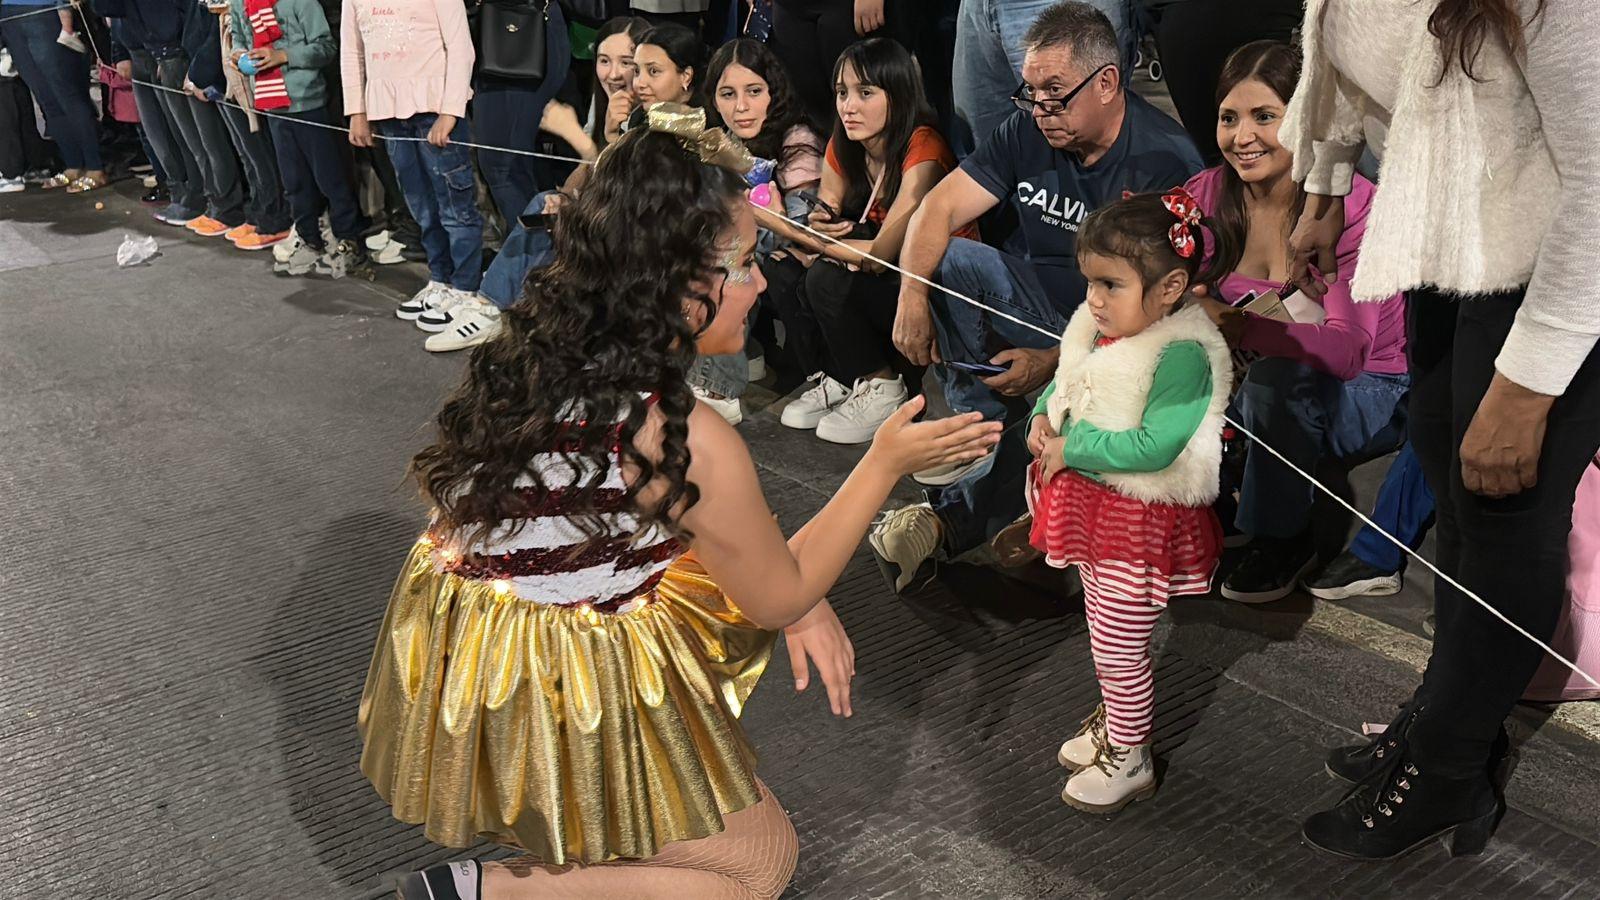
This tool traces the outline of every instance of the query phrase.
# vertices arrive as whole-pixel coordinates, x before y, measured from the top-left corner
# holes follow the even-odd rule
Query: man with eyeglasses
[[[1122,86],[1117,41],[1109,21],[1090,4],[1068,0],[1043,12],[1024,36],[1023,82],[1011,98],[1018,109],[955,170],[927,195],[910,222],[899,262],[906,270],[1044,330],[1040,332],[907,278],[902,279],[894,335],[895,344],[913,364],[944,363],[937,371],[948,402],[958,412],[979,411],[1008,425],[1008,435],[994,454],[971,465],[917,473],[917,481],[938,489],[931,501],[891,513],[869,539],[901,590],[921,564],[941,549],[952,557],[982,545],[1024,512],[1026,396],[1041,389],[1056,370],[1058,335],[1087,292],[1076,263],[1076,229],[1090,211],[1119,200],[1125,191],[1142,192],[1179,186],[1203,167],[1200,156],[1180,124]],[[949,235],[998,208],[997,215],[984,220],[985,237],[997,247]]]

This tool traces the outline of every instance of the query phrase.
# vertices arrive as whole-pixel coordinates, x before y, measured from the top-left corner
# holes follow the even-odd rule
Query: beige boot
[[[1106,714],[1104,704],[1100,704],[1090,716],[1083,721],[1081,730],[1075,737],[1063,743],[1058,752],[1058,761],[1063,767],[1071,769],[1075,772],[1093,765],[1097,745],[1106,743],[1105,718]]]
[[[1119,746],[1108,741],[1098,746],[1092,765],[1079,771],[1069,779],[1062,793],[1062,800],[1078,810],[1098,814],[1114,814],[1130,803],[1154,797],[1157,789],[1153,765],[1154,759],[1148,743],[1131,747]]]

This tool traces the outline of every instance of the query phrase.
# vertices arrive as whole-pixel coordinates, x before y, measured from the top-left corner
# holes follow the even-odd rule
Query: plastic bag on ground
[[[152,236],[141,236],[125,235],[124,239],[117,251],[116,258],[119,267],[128,267],[138,265],[149,260],[158,253],[158,247],[156,239]]]

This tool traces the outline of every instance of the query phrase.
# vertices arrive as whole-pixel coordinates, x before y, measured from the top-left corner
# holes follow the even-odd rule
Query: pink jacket
[[[463,2],[456,0],[343,0],[341,31],[341,67],[346,115],[365,113],[370,121],[408,118],[416,114],[433,113],[464,118],[470,96],[475,55]]]

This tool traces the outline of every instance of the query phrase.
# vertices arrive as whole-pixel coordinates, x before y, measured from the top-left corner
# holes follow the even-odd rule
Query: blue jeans
[[[1229,415],[1303,470],[1310,472],[1326,457],[1352,464],[1395,450],[1406,436],[1406,399],[1410,384],[1408,375],[1384,375],[1364,372],[1347,383],[1301,362],[1284,358],[1263,358],[1252,364],[1232,404]],[[1236,524],[1241,531],[1254,536],[1286,538],[1298,536],[1309,526],[1315,488],[1273,455],[1253,445],[1247,456]]]
[[[471,109],[473,130],[481,144],[531,151],[536,150],[539,138],[539,124],[546,105],[564,85],[571,62],[571,48],[567,24],[559,3],[546,4],[546,76],[537,86],[486,77],[477,78]],[[508,227],[527,206],[539,188],[537,182],[539,158],[493,151],[478,151],[478,163],[492,200]]]
[[[987,419],[1004,421],[1007,429],[987,464],[962,480],[930,494],[932,506],[944,527],[944,549],[954,556],[979,546],[1026,512],[1024,486],[1030,455],[1025,445],[1030,407],[1023,398],[1004,397],[983,384],[977,377],[942,365],[936,369],[947,400],[956,412],[982,411]],[[935,275],[939,284],[1059,335],[1080,298],[1069,304],[1047,297],[1031,263],[984,244],[953,238]],[[947,361],[987,362],[999,351],[1011,348],[1045,349],[1058,345],[1058,339],[990,313],[938,290],[929,294],[942,358]]]
[[[51,137],[56,143],[66,168],[81,170],[103,170],[95,112],[88,91],[88,58],[57,43],[61,23],[56,15],[47,13],[24,16],[0,23],[0,40],[10,51],[19,75],[30,89],[44,114]],[[0,5],[0,18],[38,11],[38,6]]]
[[[929,297],[942,358],[947,361],[987,362],[1001,350],[1015,348],[1045,349],[1057,346],[1060,334],[1081,297],[1068,304],[1047,297],[1032,264],[990,246],[957,237],[952,240],[934,276],[939,284],[1046,330],[1049,335],[1005,319],[941,291],[930,291]],[[981,411],[987,419],[1012,421],[1027,409],[1019,399],[1002,397],[973,375],[942,365],[938,370],[941,385],[952,409],[959,413]]]
[[[1009,98],[1022,81],[1023,37],[1038,16],[1058,0],[963,0],[957,20],[953,88],[956,118],[966,126],[951,138],[957,155],[965,156],[992,133],[1015,109]],[[1132,26],[1128,0],[1086,0],[1091,5],[1105,13],[1116,32],[1126,72],[1137,37]]]
[[[207,209],[200,166],[193,158],[185,142],[167,115],[156,90],[139,82],[155,82],[157,77],[157,62],[147,51],[129,51],[134,80],[133,91],[140,118],[141,128],[164,174],[172,202],[177,204],[192,218],[202,215]]]
[[[432,113],[424,113],[398,120],[383,120],[373,124],[383,136],[394,138],[418,138],[423,140],[390,140],[386,145],[409,208],[421,231],[431,279],[462,291],[477,292],[482,278],[482,219],[476,203],[476,183],[470,150],[456,142],[472,140],[467,119],[458,119],[450,136],[453,143],[441,149],[426,142],[426,138],[438,116]]]
[[[1402,448],[1387,473],[1381,486],[1370,519],[1414,550],[1419,547],[1433,520],[1435,507],[1434,499],[1412,445],[1408,442]],[[1406,556],[1400,549],[1370,526],[1364,524],[1349,545],[1349,552],[1368,565],[1385,572],[1403,571]]]
[[[542,225],[530,228],[521,219],[542,213],[546,198],[554,191],[546,191],[535,195],[526,206],[522,217],[514,219],[515,225],[483,276],[479,294],[501,310],[508,309],[520,300],[524,283],[529,273],[550,263],[554,257],[553,243],[547,228]]]

